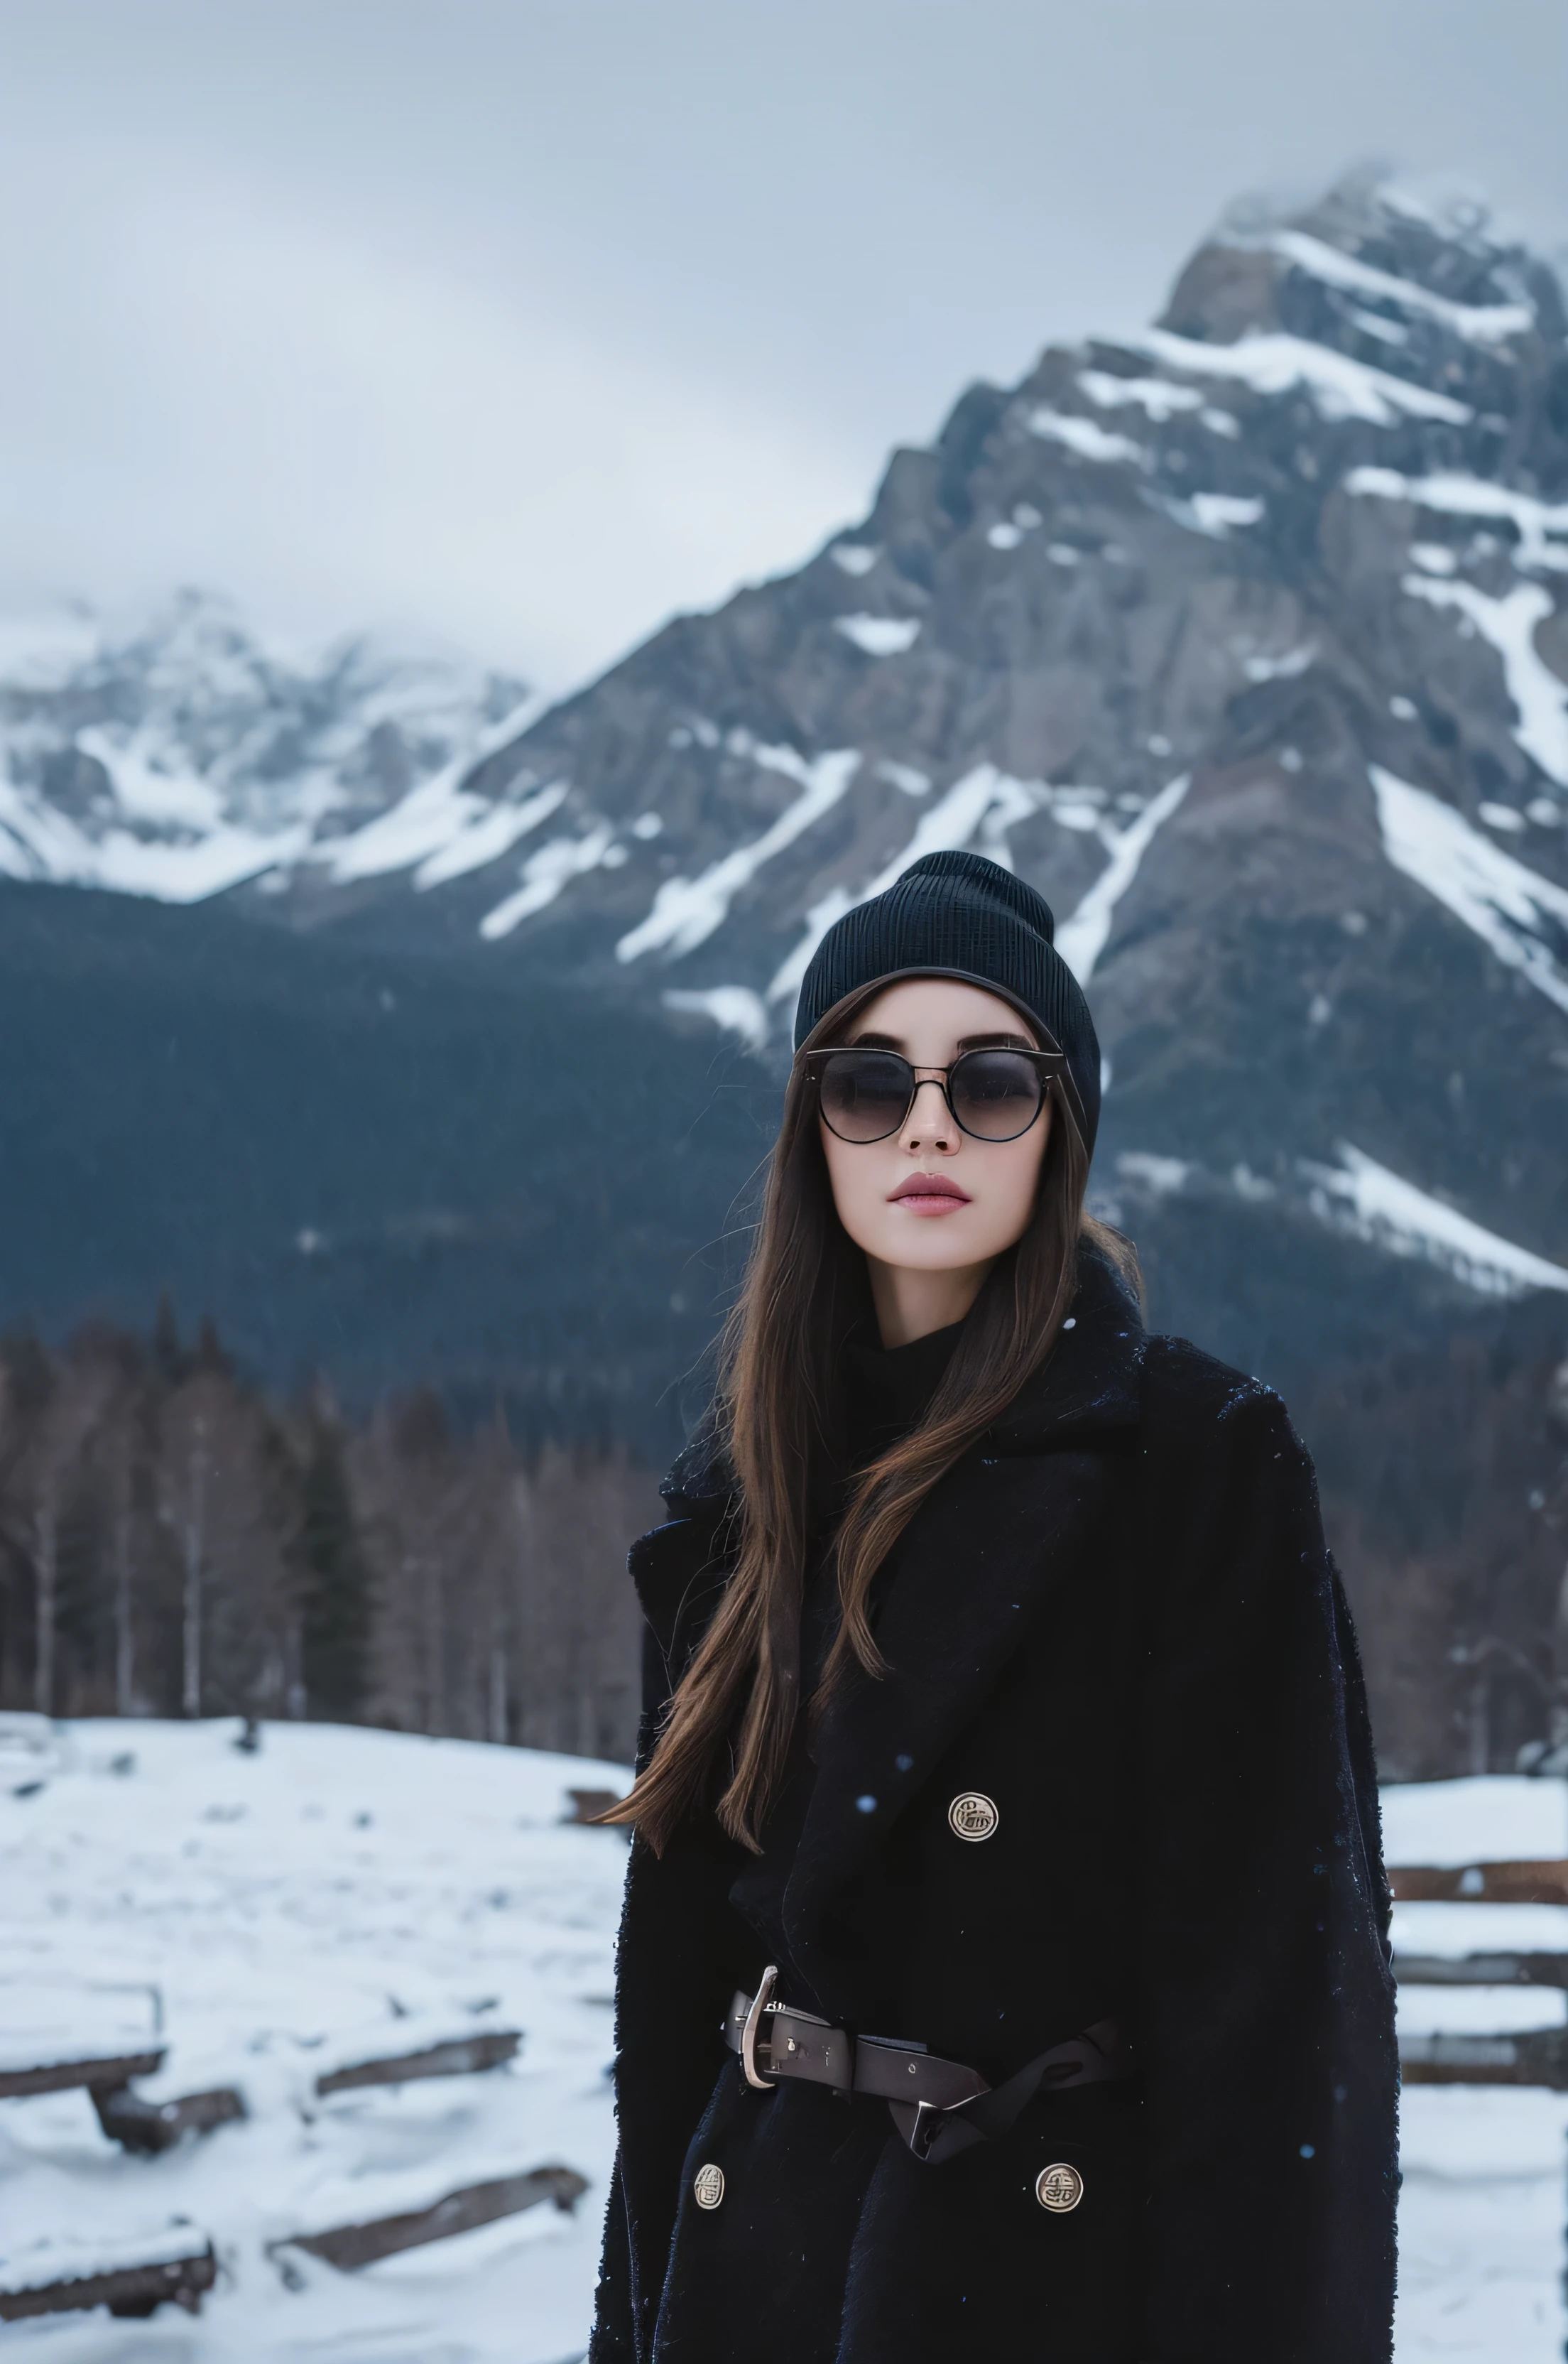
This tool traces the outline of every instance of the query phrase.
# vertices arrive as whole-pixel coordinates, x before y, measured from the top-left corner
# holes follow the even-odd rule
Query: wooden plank
[[[1407,2084],[1457,2084],[1536,2086],[1560,2091],[1568,2091],[1568,2028],[1529,2031],[1509,2035],[1443,2035],[1401,2036],[1399,2043],[1402,2080]]]
[[[117,2316],[141,2317],[150,2315],[159,2304],[172,2302],[191,2313],[199,2313],[201,2296],[214,2286],[217,2262],[210,2245],[184,2258],[140,2266],[132,2266],[31,2288],[0,2290],[0,2321],[13,2321],[54,2313],[91,2309],[103,2304]]]
[[[572,1804],[573,1812],[563,1819],[573,1824],[592,1824],[597,1815],[620,1803],[622,1793],[609,1790],[572,1788],[565,1792]],[[608,1825],[611,1829],[622,1830],[622,1825]]]
[[[109,2090],[94,2087],[91,2096],[103,2131],[130,2152],[149,2157],[170,2149],[187,2135],[204,2135],[222,2124],[243,2120],[247,2114],[241,2096],[232,2089],[211,2089],[158,2103],[125,2087]]]
[[[1396,1901],[1483,1901],[1568,1904],[1568,1861],[1548,1860],[1478,1864],[1461,1868],[1402,1867],[1390,1868],[1388,1878]]]
[[[74,2089],[102,2087],[110,2091],[125,2087],[133,2078],[153,2074],[161,2067],[165,2055],[163,2047],[143,2052],[116,2056],[101,2056],[44,2063],[29,2068],[0,2070],[0,2098],[13,2098]]]
[[[500,2065],[516,2056],[521,2042],[520,2031],[502,2029],[429,2046],[415,2052],[374,2057],[326,2073],[316,2079],[315,2089],[318,2096],[362,2087],[394,2085],[426,2078],[478,2072]]]
[[[1568,1953],[1480,1953],[1451,1957],[1396,1953],[1393,1968],[1399,1985],[1515,1985],[1568,1990]]]
[[[270,2245],[272,2250],[300,2248],[342,2270],[353,2270],[396,2253],[473,2229],[550,2200],[568,2213],[588,2185],[574,2170],[557,2165],[454,2191],[428,2209],[340,2227]]]

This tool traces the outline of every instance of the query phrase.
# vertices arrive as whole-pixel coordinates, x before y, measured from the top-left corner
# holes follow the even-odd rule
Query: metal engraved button
[[[977,1842],[989,1838],[999,1825],[999,1812],[994,1801],[984,1793],[965,1792],[954,1797],[948,1811],[949,1826],[961,1840]]]
[[[712,2210],[718,2207],[724,2196],[725,2178],[722,2170],[717,2164],[709,2162],[701,2167],[694,2180],[694,2195],[698,2206],[706,2210]]]
[[[1075,2209],[1083,2198],[1084,2188],[1083,2177],[1075,2168],[1066,2163],[1057,2163],[1044,2169],[1036,2180],[1035,2193],[1040,2204],[1051,2213],[1064,2213]]]

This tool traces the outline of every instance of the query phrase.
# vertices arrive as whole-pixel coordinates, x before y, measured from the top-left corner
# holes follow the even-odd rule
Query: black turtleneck
[[[763,1833],[763,1853],[735,1880],[730,1899],[762,1940],[766,1958],[780,1967],[780,1998],[809,2011],[819,2008],[812,1991],[793,1968],[784,1925],[784,1899],[814,1789],[817,1768],[811,1756],[806,1709],[820,1678],[840,1621],[836,1583],[826,1542],[807,1575],[801,1624],[799,1699],[801,1702],[785,1771]],[[910,1432],[923,1416],[947,1368],[963,1326],[958,1322],[898,1348],[884,1348],[867,1329],[852,1334],[843,1350],[842,1437],[839,1461],[846,1478],[853,1476]]]
[[[907,1434],[924,1414],[946,1370],[964,1325],[961,1321],[900,1347],[887,1348],[869,1339],[863,1330],[852,1334],[844,1350],[844,1422],[849,1470],[855,1473]]]

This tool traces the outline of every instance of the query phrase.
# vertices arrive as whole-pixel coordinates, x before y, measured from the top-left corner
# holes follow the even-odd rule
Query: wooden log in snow
[[[521,2042],[520,2031],[498,2029],[427,2046],[416,2051],[375,2057],[324,2073],[314,2081],[318,2097],[361,2087],[394,2085],[426,2078],[479,2072],[502,2064],[516,2056]]]
[[[247,2115],[241,2096],[231,2088],[213,2089],[159,2102],[134,2092],[128,2086],[110,2090],[92,2088],[92,2100],[104,2133],[131,2152],[149,2157],[171,2148],[187,2135],[203,2135],[223,2124],[241,2120]]]
[[[592,1824],[595,1818],[620,1802],[622,1793],[610,1790],[572,1788],[565,1792],[572,1805],[572,1812],[562,1819],[573,1824]],[[621,1830],[624,1826],[609,1825],[611,1829]]]
[[[548,2165],[532,2171],[461,2189],[449,2194],[428,2208],[358,2225],[342,2226],[271,2245],[272,2250],[297,2247],[343,2270],[355,2270],[391,2255],[478,2227],[550,2200],[568,2213],[587,2187],[585,2179],[566,2167]]]
[[[114,2090],[125,2087],[133,2078],[153,2074],[161,2067],[165,2055],[162,2047],[129,2054],[92,2056],[51,2061],[44,2060],[30,2067],[0,2069],[0,2098],[15,2098],[81,2088]]]
[[[1447,2034],[1401,2036],[1398,2044],[1404,2084],[1456,2084],[1533,2086],[1568,2091],[1568,2028],[1554,2028],[1502,2035]]]
[[[127,2317],[149,2317],[160,2304],[172,2302],[193,2313],[199,2312],[201,2296],[214,2285],[217,2269],[213,2248],[206,2245],[186,2256],[148,2264],[122,2266],[30,2287],[0,2289],[0,2321],[14,2321],[42,2314],[106,2306],[111,2314]]]
[[[1568,1953],[1502,1953],[1469,1954],[1453,1957],[1396,1953],[1394,1967],[1399,1985],[1512,1985],[1568,1990]]]
[[[1481,1863],[1461,1868],[1393,1867],[1388,1875],[1394,1898],[1398,1901],[1472,1901],[1568,1903],[1568,1860],[1540,1860]]]

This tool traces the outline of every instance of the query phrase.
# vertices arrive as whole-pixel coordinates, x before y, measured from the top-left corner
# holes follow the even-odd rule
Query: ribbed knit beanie
[[[836,1003],[862,987],[911,976],[946,976],[996,991],[1036,1022],[1066,1057],[1069,1086],[1087,1150],[1093,1151],[1100,1106],[1100,1054],[1089,1008],[1074,976],[1053,946],[1053,912],[1039,892],[997,864],[972,852],[951,851],[930,854],[913,864],[884,893],[852,909],[830,928],[812,958],[802,983],[795,1026],[796,1050]]]

